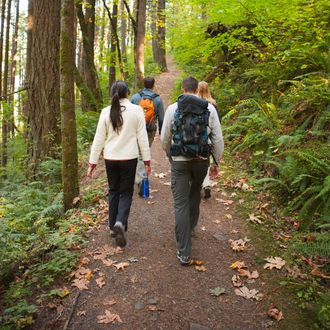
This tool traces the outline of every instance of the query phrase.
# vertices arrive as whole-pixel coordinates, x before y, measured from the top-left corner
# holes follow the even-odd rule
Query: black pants
[[[134,181],[136,170],[137,163],[137,159],[131,159],[133,160],[121,161],[105,160],[106,169],[109,188],[109,226],[111,230],[112,230],[116,222],[120,222],[125,228],[127,231],[128,220],[134,189]]]

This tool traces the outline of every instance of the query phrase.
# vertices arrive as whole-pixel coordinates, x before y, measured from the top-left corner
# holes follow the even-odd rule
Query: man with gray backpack
[[[216,176],[218,172],[218,163],[222,156],[224,147],[223,139],[220,122],[216,110],[212,104],[200,98],[196,95],[198,87],[198,81],[192,77],[188,77],[182,81],[182,94],[175,103],[170,105],[166,110],[161,134],[162,147],[169,157],[171,162],[171,188],[174,200],[175,220],[175,232],[177,247],[177,257],[182,265],[189,265],[190,261],[191,247],[191,234],[198,222],[201,196],[200,195],[201,186],[208,170],[210,156],[213,157],[214,163],[211,167],[210,172],[212,176]]]

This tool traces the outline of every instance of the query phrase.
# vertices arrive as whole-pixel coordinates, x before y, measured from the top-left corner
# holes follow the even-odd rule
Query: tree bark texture
[[[135,42],[135,79],[136,87],[141,88],[143,87],[144,71],[144,59],[145,39],[145,35],[146,13],[146,0],[137,0],[137,9],[136,24],[137,30]]]
[[[16,15],[14,28],[14,32],[12,38],[11,60],[10,75],[10,95],[11,93],[9,100],[12,109],[13,109],[14,95],[15,90],[17,59],[17,48],[19,20],[19,0],[16,0]],[[15,124],[13,111],[12,112],[10,118],[10,125],[9,125],[11,136],[13,137],[15,133]]]
[[[30,159],[32,173],[34,173],[39,162],[49,157],[56,157],[58,146],[60,143],[60,76],[59,67],[60,27],[60,1],[48,1],[30,0],[29,17],[29,29],[27,63],[27,74],[28,98],[26,108],[28,118],[30,150]]]
[[[3,171],[5,177],[5,170],[7,166],[8,157],[7,153],[8,131],[8,119],[10,116],[10,109],[8,105],[8,87],[9,65],[9,46],[10,32],[11,10],[11,0],[8,0],[7,7],[6,30],[5,45],[4,54],[5,52],[4,61],[3,84],[2,98],[3,102],[2,125],[2,160],[1,164]]]
[[[153,0],[152,17],[152,45],[154,61],[157,63],[161,71],[163,72],[167,71],[166,54],[166,44],[165,37],[166,33],[165,28],[165,0]]]
[[[74,17],[75,10],[74,0],[62,0],[61,36],[61,54],[60,59],[61,73],[60,77],[61,85],[61,121],[62,143],[62,176],[64,199],[64,208],[67,210],[73,207],[73,199],[79,195],[78,174],[77,136],[76,130],[75,109],[74,84],[75,56],[75,40]]]
[[[110,57],[109,78],[109,82],[108,86],[109,96],[110,98],[110,92],[112,84],[116,81],[116,62],[117,64],[116,57],[117,41],[116,37],[117,33],[118,13],[118,3],[114,0],[112,11],[112,21],[110,25],[111,35]]]
[[[95,111],[99,110],[102,106],[103,102],[102,92],[100,86],[98,77],[95,65],[94,50],[95,32],[95,0],[86,0],[87,5],[86,7],[85,14],[83,13],[82,4],[80,0],[76,0],[77,13],[82,34],[83,43],[82,64],[82,76],[83,76],[87,86],[92,92],[97,102],[97,108],[90,104],[88,104],[88,99],[87,101],[82,94],[82,109],[84,112],[91,111]]]
[[[121,35],[121,49],[123,61],[126,68],[127,58],[127,49],[126,45],[127,39],[127,17],[125,9],[125,5],[123,0],[121,0],[120,5],[120,17],[121,23],[120,27]]]

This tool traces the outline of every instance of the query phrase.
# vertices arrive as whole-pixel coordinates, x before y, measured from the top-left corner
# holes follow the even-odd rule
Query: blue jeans
[[[128,218],[132,201],[132,198],[134,190],[134,181],[137,163],[137,159],[131,159],[133,160],[121,161],[105,160],[106,170],[109,188],[109,226],[111,230],[112,230],[116,222],[120,222],[127,231],[128,222]]]

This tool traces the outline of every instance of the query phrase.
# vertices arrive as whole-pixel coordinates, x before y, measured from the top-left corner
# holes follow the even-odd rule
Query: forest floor
[[[129,221],[127,236],[128,246],[122,251],[115,249],[114,241],[108,235],[106,205],[100,215],[102,221],[96,230],[90,233],[88,246],[82,251],[81,261],[74,276],[76,285],[86,288],[79,290],[67,281],[66,285],[72,292],[63,301],[61,310],[46,308],[40,311],[33,329],[133,329],[262,329],[267,328],[302,329],[300,325],[292,326],[287,323],[288,310],[284,311],[284,320],[279,322],[268,317],[267,313],[274,303],[273,296],[277,288],[273,283],[274,275],[281,271],[265,269],[255,261],[259,248],[246,222],[235,210],[236,204],[240,203],[232,194],[222,189],[220,183],[212,188],[212,198],[202,201],[200,219],[193,242],[192,256],[204,262],[203,266],[181,266],[176,258],[176,249],[174,233],[174,216],[172,196],[170,188],[170,165],[163,152],[158,135],[152,147],[152,174],[150,179],[151,199],[141,199],[135,190]],[[169,61],[169,71],[161,74],[157,77],[157,89],[167,106],[175,81],[180,75],[173,63]],[[240,288],[233,286],[232,277],[240,272],[244,275],[244,271],[250,271],[250,276],[241,276],[244,285],[250,289],[260,290],[244,294],[250,299],[239,296],[234,292]],[[244,243],[247,247],[243,252],[234,252],[229,241],[247,238],[251,240]],[[101,161],[95,176],[103,179],[102,188],[106,189],[106,178]],[[239,270],[229,267],[238,260],[244,262],[246,267]],[[84,185],[92,186],[94,181],[85,180]],[[263,296],[261,300],[257,300],[260,292]]]

